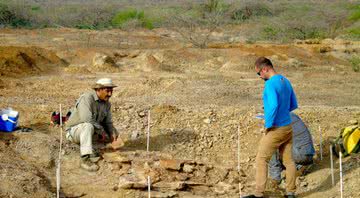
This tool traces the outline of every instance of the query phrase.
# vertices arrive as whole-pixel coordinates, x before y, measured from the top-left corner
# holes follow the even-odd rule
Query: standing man
[[[113,84],[111,79],[107,78],[103,78],[98,80],[94,86],[92,91],[87,92],[80,96],[72,110],[69,119],[66,124],[66,129],[67,133],[66,136],[68,140],[74,143],[80,144],[80,148],[81,162],[80,167],[88,171],[97,171],[99,168],[96,162],[100,159],[99,154],[93,151],[92,140],[95,132],[103,140],[110,139],[113,141],[118,138],[118,131],[114,128],[112,120],[111,107],[109,100],[113,92],[113,88],[118,87]]]
[[[275,152],[278,148],[284,164],[286,168],[286,193],[285,197],[294,198],[296,188],[295,184],[296,178],[296,168],[292,156],[292,132],[290,112],[294,110],[298,107],[296,97],[290,82],[289,80],[275,71],[270,60],[264,57],[259,57],[255,63],[255,69],[258,75],[265,81],[265,85],[263,93],[264,114],[265,120],[265,134],[260,141],[256,158],[256,190],[254,195],[245,196],[245,198],[252,198],[263,197],[266,185],[268,170],[268,163],[274,152]]]

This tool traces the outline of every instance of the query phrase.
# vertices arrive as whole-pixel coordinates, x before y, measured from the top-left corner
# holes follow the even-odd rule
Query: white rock
[[[192,173],[194,170],[194,166],[189,164],[184,164],[183,169],[184,172],[188,173]]]

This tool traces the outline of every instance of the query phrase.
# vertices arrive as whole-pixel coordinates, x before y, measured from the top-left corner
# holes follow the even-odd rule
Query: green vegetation
[[[360,72],[360,57],[358,56],[354,56],[348,61],[351,63],[352,69],[354,72]]]
[[[140,11],[133,9],[129,9],[127,10],[119,11],[114,17],[111,21],[112,26],[116,28],[123,28],[128,26],[131,22],[136,25],[134,26],[136,27],[144,27],[148,29],[153,29],[154,27],[153,23],[150,19],[145,17],[144,11]]]
[[[156,2],[143,0],[122,1],[114,0],[90,0],[86,1],[80,0],[65,1],[61,0],[45,0],[41,1],[33,0],[0,0],[0,23],[2,27],[23,28],[68,27],[83,29],[104,29],[119,28],[123,29],[140,28],[152,29],[157,27],[176,28],[192,28],[213,29],[215,24],[219,28],[233,25],[244,24],[244,35],[250,42],[269,40],[281,42],[287,42],[296,39],[303,39],[343,37],[360,40],[360,3],[356,2],[336,0],[327,2],[319,1],[306,2],[299,0],[258,1],[244,0],[235,1],[223,0],[207,0],[199,1],[173,0]]]
[[[7,25],[8,25],[15,28],[20,27],[30,27],[30,21],[29,21],[23,16],[18,14],[13,10],[6,4],[2,2],[0,2],[0,24]]]

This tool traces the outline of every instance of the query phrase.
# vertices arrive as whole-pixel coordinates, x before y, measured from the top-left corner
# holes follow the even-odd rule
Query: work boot
[[[296,198],[295,195],[286,195],[283,197],[290,198]]]
[[[93,153],[95,154],[90,154],[89,157],[90,161],[94,163],[98,162],[100,159],[100,157],[98,153]]]
[[[98,165],[97,165],[91,160],[90,155],[85,155],[81,157],[80,167],[85,170],[89,171],[90,172],[95,172],[99,169]]]
[[[258,197],[254,195],[247,195],[249,196],[244,196],[240,198],[263,198],[263,196],[259,197]]]

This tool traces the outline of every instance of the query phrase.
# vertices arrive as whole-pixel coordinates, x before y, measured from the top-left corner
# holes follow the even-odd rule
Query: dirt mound
[[[63,66],[67,64],[61,59],[53,52],[42,48],[36,47],[28,47],[0,46],[0,76],[15,76],[29,74],[33,74],[50,71],[53,67],[51,66]]]
[[[87,66],[75,65],[69,65],[68,67],[64,68],[64,71],[68,73],[75,74],[91,74],[91,71],[90,70],[85,67]]]
[[[96,53],[93,58],[92,66],[89,68],[91,71],[108,72],[118,72],[120,71],[118,67],[117,67],[113,58],[105,54],[97,53]]]
[[[135,63],[137,66],[137,70],[148,72],[156,71],[173,72],[181,72],[180,68],[177,67],[177,65],[173,65],[168,63],[167,59],[165,59],[161,56],[164,54],[160,53],[161,52],[155,54],[150,52],[146,52],[144,53],[143,53],[136,58]]]
[[[50,197],[54,196],[50,181],[46,175],[38,168],[31,163],[21,158],[18,153],[9,147],[18,139],[10,134],[6,134],[2,133],[0,136],[0,154],[1,159],[0,166],[1,173],[0,176],[1,183],[0,188],[0,197]]]

